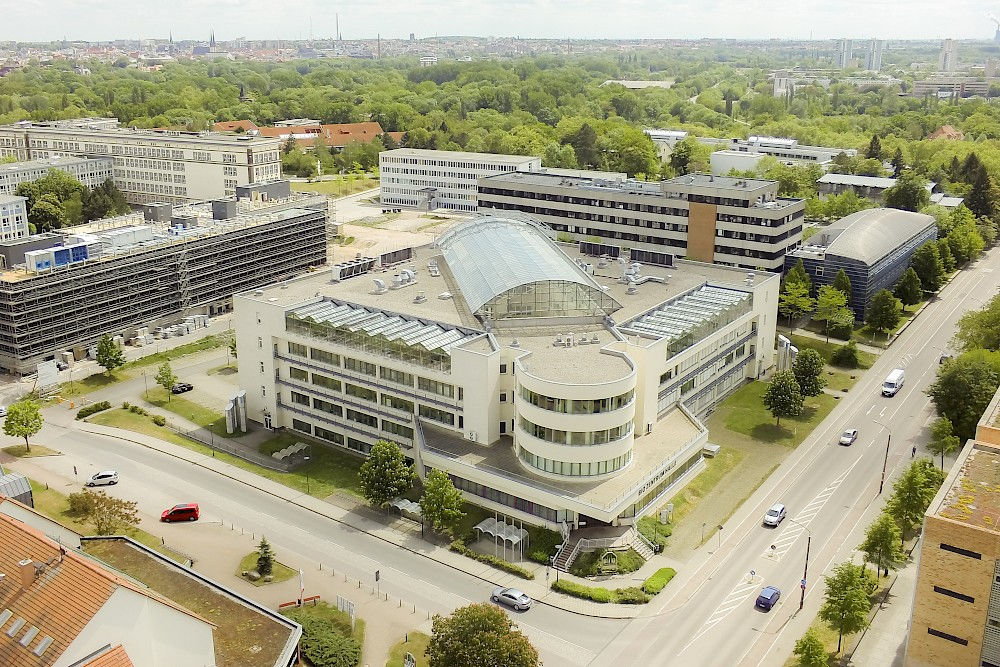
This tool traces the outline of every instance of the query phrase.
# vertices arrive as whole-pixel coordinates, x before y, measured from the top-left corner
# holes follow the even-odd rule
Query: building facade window
[[[386,367],[380,367],[379,371],[381,379],[398,384],[410,387],[412,387],[414,383],[414,378],[413,374]]]
[[[557,461],[538,456],[523,448],[519,448],[520,459],[529,466],[548,473],[572,477],[582,477],[602,475],[614,472],[623,468],[631,461],[632,455],[631,451],[612,459],[596,462],[567,462]]]
[[[291,393],[291,398],[292,402],[300,405],[309,406],[310,402],[309,396],[293,391]]]
[[[344,390],[345,394],[364,400],[372,402],[377,402],[377,392],[370,389],[349,383],[345,383]]]
[[[613,428],[595,431],[575,432],[564,431],[538,425],[522,417],[520,421],[520,427],[528,434],[541,440],[558,444],[577,445],[600,445],[619,440],[629,435],[632,430],[632,421]]]
[[[387,407],[398,410],[404,411],[412,414],[414,410],[414,403],[410,401],[389,394],[383,393],[381,397],[381,404]]]
[[[344,445],[344,439],[343,435],[319,426],[314,427],[314,434],[315,436],[342,446]]]
[[[328,365],[336,366],[340,365],[340,355],[328,351],[315,348],[310,348],[310,358],[312,359]]]
[[[292,419],[292,429],[305,433],[310,434],[312,433],[312,426],[307,422],[297,419]]]
[[[312,373],[312,383],[318,386],[335,391],[341,391],[342,386],[340,381],[336,379],[316,373]]]
[[[344,357],[343,360],[345,369],[374,377],[376,376],[377,366],[374,364],[360,360],[348,357]]]
[[[312,400],[313,407],[318,410],[340,417],[343,417],[343,410],[341,406],[319,398],[314,397]]]
[[[613,397],[597,399],[575,400],[551,397],[536,393],[525,387],[521,387],[521,397],[529,403],[543,409],[555,412],[570,414],[596,414],[620,409],[628,405],[634,397],[634,390]]]
[[[413,429],[409,427],[384,419],[382,421],[382,431],[403,437],[404,438],[413,440]]]
[[[455,393],[453,385],[435,380],[422,377],[418,377],[418,387],[420,390],[440,395],[449,398],[454,398]]]
[[[305,370],[293,366],[289,368],[289,376],[293,379],[303,381],[308,381],[309,377],[309,373]]]
[[[308,350],[307,346],[297,343],[289,341],[288,344],[288,350],[289,354],[302,357],[308,357]]]
[[[454,413],[429,406],[423,405],[419,405],[419,415],[424,418],[454,427],[455,421],[455,417]]]

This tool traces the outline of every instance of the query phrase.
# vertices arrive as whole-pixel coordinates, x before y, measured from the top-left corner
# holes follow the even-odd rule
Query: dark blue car
[[[763,609],[769,612],[775,604],[777,604],[781,594],[778,588],[771,586],[767,586],[761,592],[756,601],[755,606]]]

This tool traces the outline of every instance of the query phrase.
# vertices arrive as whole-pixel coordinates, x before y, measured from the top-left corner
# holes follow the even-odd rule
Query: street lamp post
[[[309,474],[307,469],[304,470],[306,476],[307,486],[307,495],[311,495],[310,492],[310,479]],[[304,465],[307,465],[311,457],[307,456],[304,459]]]
[[[887,467],[887,460],[888,458],[891,440],[891,429],[883,423],[876,420],[875,423],[886,429],[888,435],[884,460],[880,481],[879,494],[880,496],[883,492],[884,484]]]
[[[801,592],[799,610],[802,611],[804,604],[804,599],[808,574],[808,567],[811,544],[811,532],[807,526],[793,519],[789,518],[789,521],[803,528],[807,533],[807,547],[806,552],[803,577],[800,586]]]

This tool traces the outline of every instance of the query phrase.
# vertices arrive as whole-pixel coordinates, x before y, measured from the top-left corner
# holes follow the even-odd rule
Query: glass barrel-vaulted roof
[[[477,315],[494,319],[591,315],[596,317],[611,313],[622,307],[617,301],[603,291],[590,275],[578,266],[549,239],[542,227],[530,221],[490,216],[475,219],[451,229],[439,238],[438,245],[469,309]]]

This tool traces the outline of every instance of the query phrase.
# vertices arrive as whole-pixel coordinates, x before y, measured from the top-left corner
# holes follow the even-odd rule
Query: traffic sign
[[[751,578],[755,577],[756,575],[756,574],[755,570],[752,570],[751,568],[750,573]]]
[[[802,579],[800,582],[800,585],[801,589],[805,590],[806,586],[806,579]]]
[[[375,576],[375,580],[377,583],[380,579],[380,570],[376,570],[375,573],[374,578]]]

